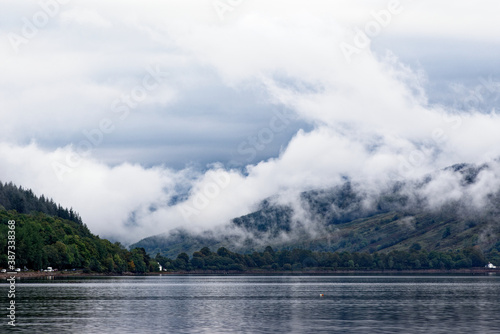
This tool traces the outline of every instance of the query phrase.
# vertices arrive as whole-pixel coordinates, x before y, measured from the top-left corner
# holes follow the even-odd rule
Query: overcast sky
[[[177,227],[202,229],[227,223],[230,219],[251,212],[259,201],[274,194],[335,185],[346,176],[378,185],[396,177],[416,176],[459,162],[479,163],[500,156],[500,118],[496,111],[500,106],[500,30],[498,1],[439,1],[272,1],[256,0],[82,1],[76,0],[0,1],[0,180],[30,188],[78,211],[93,233],[127,243]]]

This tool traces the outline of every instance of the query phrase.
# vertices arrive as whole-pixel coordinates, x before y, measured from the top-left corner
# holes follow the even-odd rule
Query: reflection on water
[[[113,277],[18,281],[16,299],[17,331],[29,333],[316,333],[487,333],[500,333],[500,323],[497,319],[500,312],[500,276],[431,277],[331,276],[318,277],[276,276],[267,277],[253,276],[158,276],[154,277]],[[2,293],[2,306],[7,304],[6,294]],[[1,285],[7,292],[7,284]]]

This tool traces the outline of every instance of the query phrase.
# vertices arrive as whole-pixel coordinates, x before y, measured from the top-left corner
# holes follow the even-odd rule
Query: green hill
[[[128,271],[127,260],[130,256],[128,251],[118,243],[114,244],[105,239],[101,239],[91,233],[85,225],[57,217],[53,217],[43,213],[21,214],[14,211],[0,210],[0,247],[3,251],[0,256],[0,267],[7,268],[8,254],[7,250],[8,242],[9,221],[15,221],[15,252],[16,266],[20,268],[27,268],[37,270],[50,266],[54,268],[62,269],[81,268],[96,272],[111,271],[119,272]]]
[[[127,271],[138,272],[156,271],[157,263],[150,258],[143,249],[135,249],[129,251],[119,243],[112,243],[91,233],[78,214],[71,209],[65,209],[42,196],[36,197],[31,190],[26,190],[11,184],[0,184],[0,267],[12,269],[8,264],[9,250],[15,254],[10,253],[15,259],[15,267],[39,270],[49,266],[59,269],[67,269],[80,268],[87,271],[102,272],[114,272],[118,273]],[[8,248],[10,239],[16,241],[14,247]],[[15,224],[8,223],[15,220]]]
[[[52,199],[48,199],[43,195],[39,197],[35,195],[31,189],[24,189],[15,185],[12,183],[5,183],[0,182],[0,209],[9,210],[14,210],[19,213],[27,214],[39,212],[52,216],[58,217],[80,223],[82,223],[81,217],[71,209],[64,208],[60,205],[56,204]]]

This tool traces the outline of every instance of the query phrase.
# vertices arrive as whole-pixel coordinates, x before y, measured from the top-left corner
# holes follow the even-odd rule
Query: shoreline
[[[328,275],[332,276],[339,275],[401,275],[405,274],[416,275],[451,275],[455,274],[466,275],[495,275],[500,274],[500,269],[478,268],[469,268],[467,269],[453,269],[449,270],[435,269],[411,270],[313,270],[291,271],[256,270],[246,271],[207,270],[180,271],[172,272],[156,272],[140,274],[130,272],[120,273],[84,273],[83,271],[67,272],[63,271],[51,272],[34,272],[34,271],[10,273],[0,273],[0,279],[4,280],[13,276],[17,278],[37,278],[50,277],[54,278],[87,277],[106,277],[129,276],[167,276],[214,275],[221,276],[225,275],[236,276],[262,276],[266,275],[275,276],[313,276]]]

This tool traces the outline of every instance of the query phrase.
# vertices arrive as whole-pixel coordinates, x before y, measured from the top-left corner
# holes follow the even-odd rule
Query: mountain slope
[[[418,249],[445,251],[479,246],[485,253],[500,247],[500,188],[480,196],[482,173],[491,172],[488,165],[477,166],[466,164],[458,164],[416,181],[396,181],[379,191],[376,196],[370,195],[362,185],[354,184],[348,180],[343,184],[334,188],[308,191],[300,193],[295,203],[286,204],[272,198],[263,201],[255,212],[233,219],[225,230],[216,232],[207,231],[200,235],[180,230],[142,240],[131,247],[143,247],[151,254],[160,253],[174,258],[179,252],[187,252],[204,246],[217,247],[224,246],[240,252],[249,252],[263,249],[267,244],[279,249],[305,248],[310,250],[364,252]],[[435,184],[443,179],[452,182],[463,197],[441,200],[444,195],[434,194]],[[484,202],[479,206],[471,204],[479,198]]]

